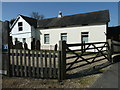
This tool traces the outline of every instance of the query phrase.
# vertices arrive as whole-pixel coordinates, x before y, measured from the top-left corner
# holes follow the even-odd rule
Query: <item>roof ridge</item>
[[[95,12],[91,11],[93,12],[82,13],[70,15],[66,15],[68,16],[81,15],[85,14],[96,13],[102,12],[105,11],[103,12],[108,11],[110,10],[100,10],[98,11],[93,11]],[[64,17],[66,17],[65,15]]]
[[[37,19],[30,17],[22,15],[19,16],[31,19],[37,20]]]
[[[101,10],[92,12],[82,13],[76,14],[63,16],[61,18],[69,17],[70,16],[82,15],[86,14],[95,13],[96,13],[108,11],[110,10]],[[44,20],[54,19],[58,17],[53,17],[51,18],[41,19]],[[40,19],[39,21],[41,21]],[[60,18],[59,18],[59,19],[60,19]]]
[[[38,20],[38,25],[37,23],[38,27],[48,27],[59,26],[74,25],[72,24],[76,25],[87,24],[99,22],[97,23],[105,23],[110,21],[109,14],[109,10],[100,10],[98,11],[97,11],[85,13],[76,14],[64,16],[60,18],[54,17],[55,18],[50,18],[46,19]],[[56,21],[57,20],[59,21]]]

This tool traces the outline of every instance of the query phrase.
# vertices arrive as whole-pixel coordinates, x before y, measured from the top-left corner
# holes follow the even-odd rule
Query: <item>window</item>
[[[21,31],[23,30],[23,23],[22,22],[18,22],[18,30]]]
[[[18,26],[22,26],[22,22],[18,22]]]
[[[44,44],[49,44],[49,34],[44,34]]]
[[[88,32],[81,32],[81,41],[86,42],[88,42]]]
[[[23,38],[23,43],[27,42],[26,41],[26,38]]]
[[[63,40],[67,41],[67,33],[61,33],[61,40]]]

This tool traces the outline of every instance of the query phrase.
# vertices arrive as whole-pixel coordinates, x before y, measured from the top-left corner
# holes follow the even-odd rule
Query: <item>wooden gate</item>
[[[67,71],[73,70],[77,68],[79,68],[86,65],[94,63],[99,61],[106,60],[110,61],[112,60],[111,57],[112,59],[111,55],[113,54],[110,53],[111,49],[109,48],[109,44],[107,42],[103,42],[89,43],[85,43],[81,42],[83,43],[71,44],[66,44],[66,41],[60,41],[61,45],[60,43],[61,46],[59,47],[62,48],[61,54],[62,56],[61,62],[63,62],[62,67],[62,77],[64,78],[62,78],[63,80],[66,76]],[[82,63],[83,64],[79,65],[78,65],[78,63]],[[85,62],[83,63],[81,62]]]
[[[45,51],[40,50],[42,51],[27,50],[23,50],[11,49],[10,52],[10,76],[14,76],[18,77],[16,76],[24,77],[28,77],[43,78],[57,78],[58,76],[58,53],[55,51],[51,51],[43,50]]]
[[[108,45],[107,42],[99,42],[95,43],[87,43],[73,44],[66,44],[66,50],[67,48],[66,54],[70,54],[68,53],[73,54],[67,57],[66,56],[66,60],[71,59],[73,59],[73,61],[66,64],[67,66],[66,71],[74,69],[85,65],[93,63],[98,61],[103,60],[105,59],[110,60],[109,57],[109,55],[107,50],[109,49],[107,49]],[[79,66],[72,67],[73,65],[77,63],[84,61],[87,62]],[[72,47],[78,47],[81,49],[76,48],[78,49],[69,49]],[[85,58],[85,56],[89,56],[92,55],[92,57]],[[96,59],[100,57],[104,57],[103,58],[98,60]]]

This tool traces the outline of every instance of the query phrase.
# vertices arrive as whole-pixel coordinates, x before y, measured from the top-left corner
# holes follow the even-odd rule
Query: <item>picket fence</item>
[[[41,51],[43,50],[39,51],[37,51],[31,50],[33,51],[27,50],[23,50],[11,49],[10,52],[10,66],[11,76],[15,76],[28,77],[45,78],[57,78],[58,74],[58,52],[54,51],[49,51],[51,50],[47,51],[48,50]]]

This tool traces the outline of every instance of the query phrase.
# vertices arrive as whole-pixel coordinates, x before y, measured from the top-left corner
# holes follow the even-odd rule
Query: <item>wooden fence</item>
[[[106,42],[87,43],[67,44],[66,41],[59,41],[59,51],[43,50],[45,51],[24,50],[11,49],[10,52],[10,67],[8,71],[10,76],[30,77],[43,78],[58,78],[59,81],[66,79],[66,73],[71,70],[78,68],[79,68],[82,66],[83,66],[96,62],[107,59],[109,61],[113,60],[111,58],[111,54],[112,56],[111,51],[112,51],[110,47],[111,46],[110,43]],[[81,65],[73,67],[78,63],[82,63],[80,62],[87,62]],[[94,57],[85,58],[84,56],[88,56],[90,55]],[[96,59],[100,57],[104,57],[101,59]],[[73,61],[69,62],[69,60],[70,59]],[[72,48],[74,47],[79,47],[77,48]]]
[[[58,76],[58,52],[54,51],[37,51],[23,50],[11,49],[10,52],[10,73],[11,71],[10,75],[13,76],[29,77],[45,78],[57,78]]]

